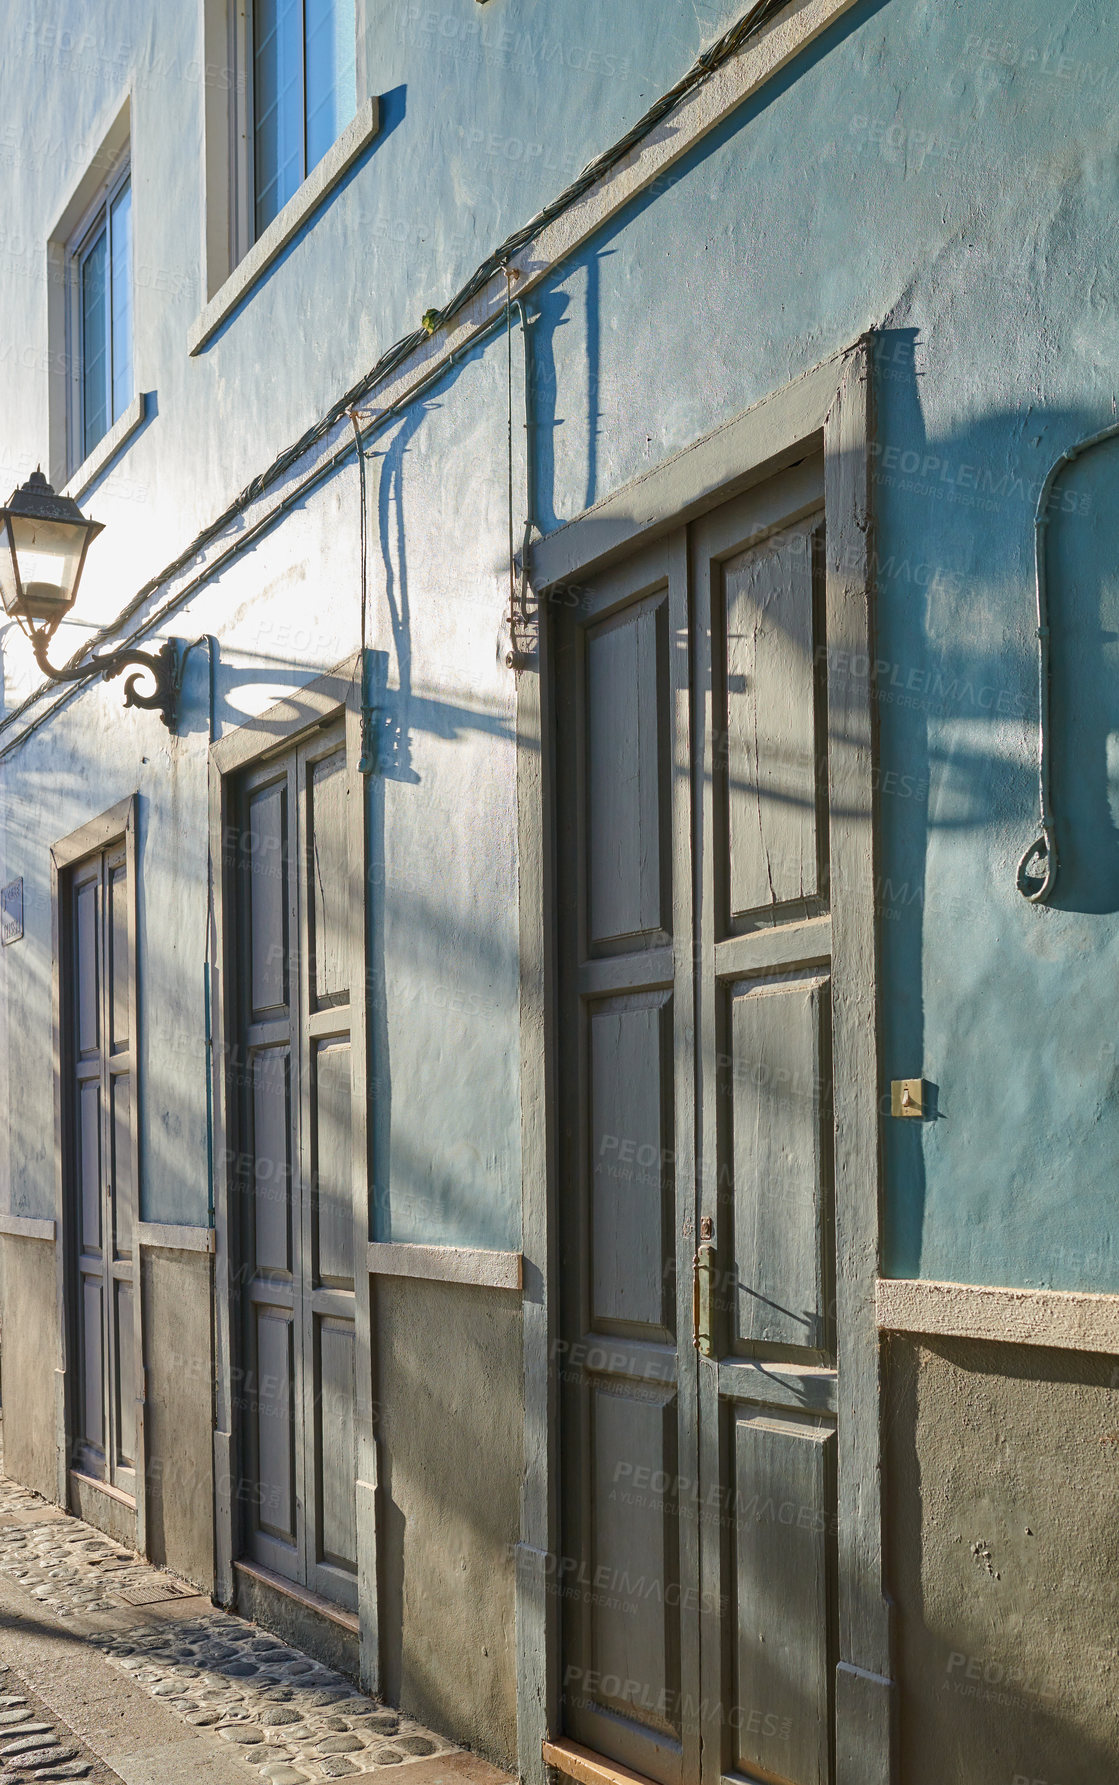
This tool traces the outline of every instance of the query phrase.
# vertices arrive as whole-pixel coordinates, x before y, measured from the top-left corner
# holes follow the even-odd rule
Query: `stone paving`
[[[119,1780],[29,1688],[14,1669],[0,1663],[0,1785],[31,1785],[35,1782],[85,1780],[90,1785],[119,1785]]]
[[[194,1589],[155,1569],[78,1519],[61,1517],[36,1496],[0,1476],[0,1569],[162,1704],[196,1727],[208,1729],[235,1749],[237,1758],[271,1785],[301,1785],[305,1781],[372,1775],[432,1756],[459,1754],[452,1744],[357,1691],[348,1680],[236,1616],[206,1607]],[[11,1778],[80,1778],[87,1774],[2,1770],[0,1784]],[[179,1616],[173,1606],[176,1597],[190,1598]],[[161,1615],[154,1624],[150,1614],[159,1599]]]

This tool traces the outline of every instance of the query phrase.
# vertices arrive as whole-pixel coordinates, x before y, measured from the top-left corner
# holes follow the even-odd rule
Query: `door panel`
[[[61,984],[68,1125],[64,1165],[64,1241],[69,1255],[70,1329],[79,1387],[72,1410],[73,1467],[134,1494],[137,1435],[135,1228],[136,1203],[130,878],[123,841],[73,867],[61,886],[65,931]]]
[[[666,655],[667,595],[664,591],[647,600],[631,603],[601,625],[588,628],[585,641],[586,785],[586,855],[589,885],[588,942],[591,948],[669,931],[670,863],[667,811],[668,786],[666,745],[670,732]]]
[[[291,1114],[288,1049],[278,1047],[259,1050],[252,1059],[252,1135],[253,1169],[252,1192],[253,1225],[251,1262],[253,1273],[293,1275],[293,1238],[291,1212]]]
[[[830,1238],[830,1148],[828,1144],[827,978],[812,975],[738,980],[730,992],[730,1040],[726,1097],[729,1113],[732,1194],[728,1210],[733,1225],[726,1247],[734,1262],[733,1349],[747,1351],[754,1342],[823,1351],[827,1344],[827,1250]]]
[[[287,802],[288,789],[283,782],[267,787],[248,801],[246,835],[249,872],[248,886],[251,975],[251,1012],[254,1017],[287,1007],[288,885]]]
[[[77,988],[76,1055],[79,1060],[96,1053],[100,1045],[101,1018],[99,972],[100,950],[100,865],[94,878],[87,871],[74,883],[75,931],[75,965],[74,982]]]
[[[296,1493],[297,1462],[295,1423],[294,1368],[294,1323],[290,1311],[280,1307],[257,1304],[254,1309],[256,1341],[255,1352],[257,1391],[255,1405],[256,1448],[260,1482],[265,1491],[261,1498],[260,1524],[266,1535],[294,1550],[297,1546]]]
[[[131,1257],[133,1240],[133,1202],[131,1124],[131,1083],[127,1076],[117,1074],[110,1078],[110,1129],[112,1140],[110,1170],[114,1193],[112,1204],[114,1227],[114,1252],[118,1259]]]
[[[83,1271],[80,1284],[81,1308],[82,1404],[79,1436],[82,1441],[81,1463],[93,1462],[92,1471],[100,1475],[104,1459],[104,1349],[103,1280],[99,1271],[96,1275]]]
[[[314,1190],[312,1209],[316,1282],[352,1289],[354,1277],[354,1234],[351,1144],[351,1062],[349,1040],[334,1039],[316,1046],[313,1053],[313,1104],[312,1163]]]
[[[591,1577],[600,1588],[593,1597],[592,1660],[600,1702],[679,1743],[681,1696],[679,1616],[670,1615],[680,1596],[676,1506],[669,1485],[678,1478],[678,1407],[675,1395],[598,1380],[592,1404],[593,1481],[596,1505]],[[635,1491],[633,1483],[649,1484]]]
[[[733,1758],[736,1771],[807,1785],[827,1785],[829,1778],[830,1718],[829,1641],[834,1565],[831,1535],[834,1529],[835,1430],[789,1417],[738,1408],[734,1417],[733,1454],[735,1520],[734,1593],[734,1666],[737,1709]]]
[[[664,1206],[664,1163],[672,1156],[672,1014],[670,994],[656,991],[592,1005],[589,1017],[590,1129],[593,1162],[590,1189],[592,1273],[591,1315],[596,1331],[647,1329],[647,1337],[670,1338],[673,1324],[673,1273],[665,1267],[672,1250],[673,1210]]]
[[[251,1215],[243,1230],[249,1308],[243,1338],[254,1395],[245,1399],[242,1422],[242,1459],[252,1511],[242,1535],[247,1552],[264,1565],[347,1606],[357,1607],[354,1405],[354,1230],[351,1134],[349,820],[345,750],[337,727],[244,776],[233,800],[242,830],[238,900],[240,1050],[248,1065],[240,1101],[247,1169],[246,1203]]]
[[[99,1077],[78,1084],[79,1111],[77,1124],[78,1172],[82,1250],[91,1255],[100,1255],[102,1239],[101,1118],[101,1084]]]
[[[134,1363],[135,1351],[134,1302],[132,1281],[128,1279],[114,1280],[115,1314],[113,1341],[115,1355],[117,1464],[128,1471],[134,1469],[136,1426],[135,1416],[136,1392]]]
[[[337,750],[323,760],[312,762],[309,767],[307,805],[311,852],[311,896],[308,914],[313,965],[312,984],[312,1008],[317,1008],[349,1000],[348,933],[349,923],[345,751]]]
[[[824,738],[817,739],[817,579],[814,575],[815,519],[772,534],[721,562],[721,612],[724,627],[725,749],[721,764],[727,840],[724,865],[731,921],[774,907],[800,902],[820,894],[827,827],[817,824],[818,801],[826,799]]]
[[[126,862],[118,860],[112,864],[107,876],[107,893],[109,905],[109,924],[107,938],[109,953],[108,991],[108,1032],[110,1051],[116,1055],[129,1046],[130,1006],[130,959],[128,939],[128,891]]]
[[[320,1519],[317,1548],[318,1559],[333,1568],[354,1572],[357,1562],[356,1507],[353,1489],[355,1466],[354,1406],[355,1386],[354,1333],[352,1323],[327,1319],[318,1322],[316,1401],[318,1412],[316,1452],[321,1464]]]

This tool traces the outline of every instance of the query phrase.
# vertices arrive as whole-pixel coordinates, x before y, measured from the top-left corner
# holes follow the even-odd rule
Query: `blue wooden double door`
[[[836,1467],[838,1384],[833,1295],[832,930],[831,831],[822,454],[804,460],[551,600],[557,833],[561,1487],[562,1733],[568,1741],[665,1785],[748,1780],[762,1785],[829,1785],[834,1770],[833,1687],[837,1649]]]
[[[226,843],[235,903],[237,1032],[230,1072],[230,1106],[236,1134],[233,1229],[238,1252],[236,1308],[240,1541],[245,1558],[351,1611],[357,1608],[355,1481],[355,1229],[351,1140],[351,949],[348,865],[348,798],[344,735],[338,725],[245,772],[234,791],[235,822]]]
[[[71,1467],[131,1498],[136,1494],[139,1371],[135,1140],[135,998],[130,873],[124,837],[72,867],[61,887],[61,1046],[63,1081],[64,1186],[63,1231],[67,1254]]]

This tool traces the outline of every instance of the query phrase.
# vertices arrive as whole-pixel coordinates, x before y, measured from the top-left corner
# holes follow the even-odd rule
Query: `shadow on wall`
[[[929,968],[925,920],[927,896],[949,917],[952,904],[951,859],[936,841],[956,832],[984,833],[984,873],[1013,883],[1013,863],[1037,831],[1037,675],[1034,636],[1034,514],[1041,483],[1057,455],[1107,422],[1097,412],[988,412],[951,439],[929,439],[924,427],[917,331],[885,330],[878,343],[878,435],[875,457],[879,525],[877,576],[878,640],[874,695],[880,730],[878,898],[882,961],[885,1060],[911,1071],[926,1058],[924,987]],[[1097,449],[1058,478],[1050,499],[1047,555],[1052,657],[1051,763],[1060,871],[1052,912],[1104,915],[1119,911],[1119,589],[1114,490],[1119,476],[1119,441]],[[925,1207],[925,1124],[889,1121],[886,1134],[887,1175],[893,1188],[884,1250],[891,1275],[920,1275]],[[961,940],[980,914],[960,893]],[[930,881],[930,860],[944,864],[939,882]],[[1045,948],[1031,933],[1021,950]]]

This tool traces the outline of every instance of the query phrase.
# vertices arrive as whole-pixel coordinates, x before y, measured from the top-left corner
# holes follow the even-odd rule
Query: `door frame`
[[[225,851],[232,821],[231,792],[236,775],[290,749],[309,733],[344,719],[347,779],[351,820],[348,860],[351,959],[353,963],[351,1014],[351,1102],[355,1239],[355,1414],[359,1636],[362,1685],[376,1693],[379,1681],[377,1557],[377,1456],[373,1425],[368,1256],[369,1218],[368,1025],[367,794],[360,770],[362,673],[360,651],[212,744],[209,754],[209,819],[213,890],[213,1049],[215,1284],[214,1528],[215,1534],[215,1598],[229,1606],[235,1598],[234,1563],[240,1548],[239,1504],[233,1485],[239,1481],[240,1445],[235,1408],[234,1374],[240,1347],[237,1308],[238,1231],[231,1204],[234,1164],[231,1154],[231,1043],[237,1034],[234,974],[236,867]],[[295,1598],[314,1598],[298,1589]]]
[[[875,545],[871,451],[874,438],[874,337],[870,333],[533,544],[530,576],[538,638],[535,672],[518,679],[517,777],[520,852],[523,1219],[526,1284],[524,1350],[526,1472],[517,1562],[518,1740],[520,1772],[527,1785],[543,1785],[546,1768],[559,1760],[561,1601],[555,1589],[559,1553],[557,1176],[555,1130],[557,1033],[554,856],[556,727],[549,648],[549,607],[578,603],[579,581],[736,496],[822,446],[824,457],[829,672],[829,720],[842,727],[847,747],[833,774],[829,800],[846,816],[833,822],[832,882],[844,891],[831,910],[835,956],[850,964],[834,1009],[836,1336],[843,1362],[838,1455],[839,1648],[835,1696],[837,1785],[887,1785],[896,1775],[896,1692],[892,1668],[891,1608],[884,1580],[880,1350],[874,1307],[881,1231],[880,1039],[875,891],[877,713],[873,695]]]
[[[62,982],[67,944],[64,922],[64,877],[84,859],[124,840],[126,857],[128,941],[130,961],[129,1023],[133,1060],[129,1129],[134,1206],[133,1211],[135,1438],[135,1490],[136,1550],[147,1554],[144,1335],[140,1233],[142,1197],[139,1142],[142,1093],[140,1068],[137,838],[138,796],[134,792],[50,847],[50,873],[52,924],[52,1048],[55,1128],[56,1292],[58,1348],[55,1407],[58,1504],[69,1507],[70,1455],[76,1392],[72,1366],[76,1346],[72,1292],[76,1266],[70,1255],[65,1163],[73,1145],[73,1119],[66,1092],[64,1063],[68,1046]],[[131,1499],[109,1484],[104,1484],[109,1497],[128,1508]]]

